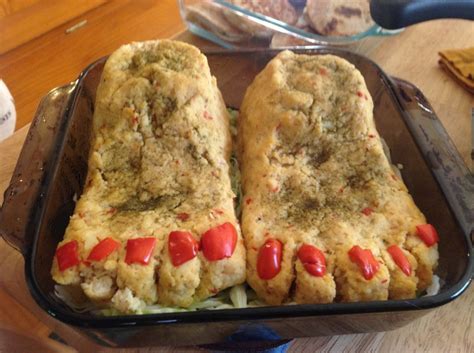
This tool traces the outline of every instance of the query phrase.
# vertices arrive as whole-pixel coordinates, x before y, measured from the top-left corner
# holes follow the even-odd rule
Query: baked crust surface
[[[298,55],[285,50],[271,61],[248,88],[241,109],[239,120],[239,156],[244,194],[241,225],[247,248],[247,281],[268,304],[280,304],[290,299],[300,303],[327,303],[335,300],[355,301],[411,298],[431,283],[432,272],[436,265],[438,256],[437,247],[427,247],[416,235],[416,225],[427,223],[424,216],[415,205],[404,184],[394,172],[383,150],[373,119],[373,103],[362,76],[353,65],[339,57],[328,55]],[[271,280],[261,280],[257,270],[258,253],[265,241],[270,238],[279,240],[283,245],[281,271]],[[296,255],[301,244],[314,245],[325,253],[328,272],[322,277],[310,276]],[[370,250],[381,266],[372,279],[365,279],[357,265],[349,259],[348,251],[355,245]],[[414,270],[409,277],[404,275],[385,250],[391,245],[399,245]]]
[[[86,259],[92,248],[102,239],[110,237],[120,242],[121,247],[104,260],[80,265],[60,272],[55,258],[52,269],[53,280],[61,284],[80,284],[87,296],[94,300],[109,301],[122,312],[137,312],[147,304],[159,303],[164,305],[185,307],[245,280],[245,250],[234,211],[228,161],[231,153],[231,137],[229,131],[229,117],[214,77],[210,73],[206,58],[196,47],[179,42],[164,40],[124,45],[110,56],[106,63],[98,89],[93,122],[93,135],[86,184],[60,245],[73,240],[78,241],[80,258]],[[238,232],[238,242],[231,258],[210,262],[200,253],[191,260],[179,266],[173,266],[168,251],[168,235],[173,231],[189,231],[198,242],[205,231],[226,222],[232,223]],[[155,237],[157,242],[148,265],[125,263],[126,240],[140,237]]]

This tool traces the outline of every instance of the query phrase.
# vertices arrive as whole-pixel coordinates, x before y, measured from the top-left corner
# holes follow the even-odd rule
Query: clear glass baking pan
[[[309,16],[310,2],[297,0],[259,1],[240,0],[236,1],[212,0],[178,0],[182,17],[190,31],[227,49],[246,48],[277,48],[316,45],[327,45],[341,47],[353,51],[367,54],[379,43],[383,37],[398,34],[401,30],[390,30],[384,29],[371,20],[367,1],[365,1],[366,8],[362,9],[358,12],[361,1],[351,4],[340,5],[343,10],[325,9],[328,17],[321,19],[317,16]],[[342,21],[351,21],[362,13],[367,17],[365,21],[358,21],[348,24]],[[269,7],[260,6],[264,3],[270,4]]]
[[[76,328],[80,332],[103,345],[117,347],[164,345],[191,345],[227,342],[243,332],[252,332],[254,339],[270,339],[276,341],[299,337],[332,335],[390,330],[402,326],[459,297],[470,284],[474,265],[472,241],[474,233],[474,178],[462,160],[432,108],[422,93],[410,83],[388,76],[375,64],[365,57],[344,50],[316,47],[294,51],[313,55],[333,54],[347,59],[362,72],[374,101],[374,115],[378,131],[390,148],[393,163],[403,165],[402,175],[417,205],[440,233],[438,274],[442,284],[438,294],[409,300],[394,300],[369,302],[271,306],[253,308],[106,317],[74,311],[54,295],[54,283],[49,272],[57,244],[61,240],[74,208],[74,195],[81,194],[86,174],[92,118],[94,110],[96,90],[106,58],[93,63],[82,72],[77,80],[65,86],[54,89],[42,101],[32,123],[0,211],[0,234],[23,254],[25,261],[25,275],[31,295],[42,309],[57,319]],[[219,51],[206,53],[212,73],[216,76],[219,87],[228,106],[238,109],[246,89],[259,71],[277,54],[278,50],[251,50],[243,52]],[[259,332],[267,333],[259,337]]]

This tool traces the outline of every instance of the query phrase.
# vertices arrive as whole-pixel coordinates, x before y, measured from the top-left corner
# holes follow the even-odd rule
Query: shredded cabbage
[[[199,302],[196,302],[187,308],[173,307],[168,307],[157,304],[149,305],[139,312],[134,314],[153,314],[207,310],[216,310],[264,306],[265,303],[257,299],[255,292],[245,284],[241,284],[220,292],[216,295]],[[96,303],[89,300],[83,293],[79,286],[70,286],[56,285],[54,293],[55,297],[63,302],[75,311],[81,313],[88,312],[102,316],[116,316],[125,314],[115,308],[110,306],[110,303]]]
[[[235,308],[243,308],[247,307],[247,295],[246,290],[244,285],[237,285],[233,287],[232,287],[229,292],[230,299],[232,303]]]
[[[231,188],[235,195],[234,204],[236,215],[239,218],[241,214],[242,190],[241,189],[241,177],[239,165],[235,149],[233,149],[230,160],[230,168]],[[237,129],[238,111],[233,109],[228,108],[230,119],[230,129],[234,148],[237,144],[236,142],[237,134]]]
[[[231,186],[232,190],[235,195],[234,203],[234,207],[237,217],[240,217],[241,213],[242,192],[241,189],[241,178],[238,161],[235,155],[233,153],[230,160],[231,174]]]
[[[426,294],[423,296],[432,296],[438,294],[440,291],[441,286],[441,282],[442,280],[437,275],[433,275],[432,279],[432,283],[428,287],[426,290]]]

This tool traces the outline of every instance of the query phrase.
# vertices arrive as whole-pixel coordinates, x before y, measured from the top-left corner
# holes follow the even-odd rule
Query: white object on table
[[[12,96],[4,82],[0,78],[0,141],[1,141],[12,135],[15,129],[16,117],[16,113],[15,109],[14,100]]]

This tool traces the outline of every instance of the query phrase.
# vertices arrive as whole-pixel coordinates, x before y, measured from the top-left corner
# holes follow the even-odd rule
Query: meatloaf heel
[[[193,46],[178,42],[164,40],[135,43],[121,47],[106,62],[97,94],[93,124],[93,136],[86,185],[61,244],[76,241],[79,259],[86,260],[62,270],[58,266],[58,256],[54,261],[52,270],[53,278],[61,284],[82,284],[86,294],[92,299],[109,300],[114,307],[123,312],[141,312],[148,303],[185,307],[226,288],[245,281],[245,251],[234,211],[228,163],[232,146],[229,128],[229,117],[215,80],[210,73],[206,58]],[[221,251],[201,246],[204,234],[224,224],[232,225],[214,234],[211,243],[226,249],[218,256],[203,256],[204,251]],[[105,237],[113,238],[106,245],[111,252],[88,262],[90,254]],[[226,232],[233,232],[229,239]]]
[[[247,89],[240,111],[238,146],[244,196],[242,206],[242,230],[246,242],[248,258],[247,269],[249,283],[270,305],[293,300],[299,303],[325,303],[335,301],[358,301],[412,298],[429,284],[437,261],[437,246],[427,245],[413,231],[418,226],[427,222],[412,200],[404,184],[394,173],[375,127],[372,100],[361,74],[354,66],[341,58],[329,55],[298,55],[285,50],[274,58]]]

